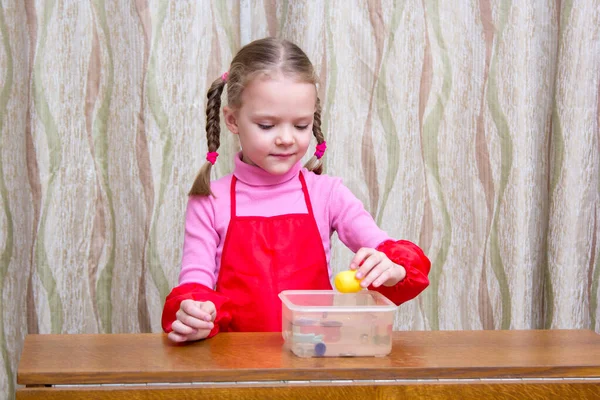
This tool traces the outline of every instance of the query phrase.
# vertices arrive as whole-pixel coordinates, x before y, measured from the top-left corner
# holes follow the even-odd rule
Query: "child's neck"
[[[288,181],[297,176],[301,168],[301,161],[297,162],[289,171],[281,175],[274,175],[267,172],[259,167],[245,163],[241,159],[241,154],[238,154],[235,158],[235,164],[234,175],[241,181],[249,185],[256,186],[267,186],[276,185]]]

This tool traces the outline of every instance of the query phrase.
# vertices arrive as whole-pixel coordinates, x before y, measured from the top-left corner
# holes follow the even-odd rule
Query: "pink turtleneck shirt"
[[[230,219],[230,189],[232,173],[211,183],[211,189],[215,196],[190,196],[186,212],[184,245],[179,284],[198,283],[214,289],[218,277],[223,247]],[[315,218],[328,262],[330,279],[332,274],[330,263],[330,238],[334,231],[345,245],[354,252],[363,247],[375,248],[391,238],[380,229],[358,199],[342,183],[341,179],[325,175],[317,175],[302,168]],[[239,216],[273,216],[294,213],[308,213],[298,176],[302,164],[298,163],[284,175],[274,176],[257,167],[242,162],[239,157],[235,157],[235,169],[233,173],[238,179],[236,186],[237,212]]]

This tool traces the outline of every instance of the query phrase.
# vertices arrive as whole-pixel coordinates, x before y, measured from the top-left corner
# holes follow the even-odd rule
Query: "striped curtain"
[[[306,51],[320,74],[319,95],[323,104],[323,130],[330,145],[325,160],[326,173],[340,176],[389,235],[418,242],[432,260],[431,285],[420,297],[399,307],[395,327],[399,330],[585,328],[600,329],[600,0],[367,0],[223,1],[193,0],[0,0],[0,392],[12,399],[16,385],[16,372],[24,338],[27,333],[84,333],[159,332],[163,299],[177,282],[183,237],[186,194],[205,154],[205,95],[210,83],[223,72],[240,46],[267,35],[292,39]],[[224,128],[215,178],[231,172],[238,144]],[[335,271],[346,269],[352,254],[334,238],[332,263]]]

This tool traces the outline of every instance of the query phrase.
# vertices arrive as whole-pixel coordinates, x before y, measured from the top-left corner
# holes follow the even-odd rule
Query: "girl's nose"
[[[284,127],[279,131],[279,135],[276,139],[276,144],[279,145],[290,145],[294,143],[294,136],[292,130],[293,128]]]

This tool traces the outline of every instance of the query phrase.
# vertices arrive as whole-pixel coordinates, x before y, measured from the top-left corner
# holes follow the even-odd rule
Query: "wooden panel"
[[[184,400],[189,399],[202,399],[236,400],[241,398],[249,400],[325,398],[329,400],[412,398],[426,398],[430,400],[452,399],[477,400],[482,398],[491,399],[599,399],[600,383],[571,382],[561,383],[530,383],[522,383],[424,384],[374,385],[360,385],[344,386],[338,385],[298,386],[246,387],[239,385],[235,387],[209,387],[195,388],[191,387],[115,388],[108,387],[92,389],[61,389],[57,388],[37,389],[22,389],[17,392],[17,400],[35,400],[39,399],[52,400],[102,400],[106,399],[123,400],[153,399],[157,400],[170,399]]]
[[[392,354],[384,358],[299,358],[282,348],[283,341],[280,333],[234,333],[220,334],[209,340],[183,345],[172,344],[161,334],[67,335],[31,335],[26,338],[18,373],[18,383],[25,385],[39,384],[117,383],[160,382],[297,380],[447,378],[558,377],[600,377],[600,336],[590,330],[556,331],[467,331],[395,332]]]

